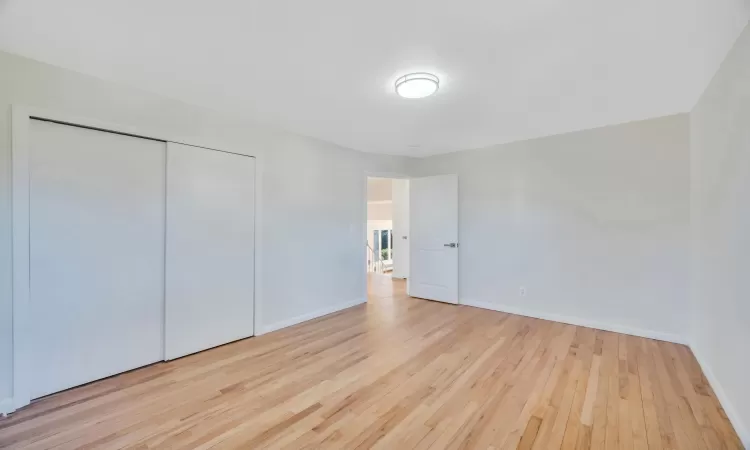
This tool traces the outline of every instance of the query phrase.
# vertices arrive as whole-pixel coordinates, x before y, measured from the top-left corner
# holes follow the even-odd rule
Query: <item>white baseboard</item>
[[[6,415],[11,413],[15,411],[14,403],[12,398],[5,398],[7,399],[0,400],[0,416]]]
[[[261,335],[284,328],[291,326],[329,314],[361,304],[366,303],[367,299],[357,299],[357,300],[341,303],[317,310],[313,312],[301,315],[266,325],[261,326],[259,331],[256,335]]]
[[[558,322],[619,333],[687,345],[687,340],[680,335],[650,330],[647,330],[582,318],[528,310],[495,303],[476,301],[465,299],[461,299],[458,304],[529,317]]]
[[[692,351],[695,357],[702,369],[705,376],[712,388],[716,396],[723,408],[728,418],[743,444],[746,448],[750,449],[750,432],[747,426],[743,423],[730,399],[730,397],[723,388],[721,384],[716,377],[706,359],[703,358],[702,353],[695,345],[690,345]]]

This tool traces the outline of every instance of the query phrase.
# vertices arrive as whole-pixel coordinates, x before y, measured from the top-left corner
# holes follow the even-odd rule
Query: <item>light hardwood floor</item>
[[[567,449],[734,449],[742,447],[689,349],[684,346],[468,307],[448,305],[405,297],[403,282],[384,277],[373,278],[369,303],[271,334],[249,339],[168,363],[154,365],[39,400],[6,419],[0,419],[0,447],[31,448],[369,448],[396,449],[424,448]]]

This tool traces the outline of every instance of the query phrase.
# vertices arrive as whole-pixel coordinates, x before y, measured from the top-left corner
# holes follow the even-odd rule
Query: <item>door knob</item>
[[[444,244],[445,247],[455,248],[459,246],[458,245],[457,243],[447,243],[449,244]]]

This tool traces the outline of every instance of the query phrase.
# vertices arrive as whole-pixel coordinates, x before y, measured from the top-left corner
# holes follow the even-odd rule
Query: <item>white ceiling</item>
[[[746,0],[361,0],[128,0],[0,0],[0,49],[240,116],[271,126],[314,137],[359,150],[417,156],[453,151],[689,111],[748,20],[750,8]],[[405,100],[394,95],[392,82],[400,75],[414,71],[429,71],[439,75],[443,83],[437,96],[419,100]]]

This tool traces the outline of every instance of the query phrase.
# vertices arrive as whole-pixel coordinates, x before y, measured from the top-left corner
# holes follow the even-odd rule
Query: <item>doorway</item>
[[[407,280],[409,273],[409,180],[400,178],[367,177],[367,238],[366,266],[367,272]]]
[[[366,223],[365,262],[369,293],[373,284],[386,285],[399,281],[404,285],[408,296],[419,298],[457,304],[459,295],[458,288],[458,263],[459,259],[458,224],[458,177],[454,174],[444,174],[407,179],[384,177],[367,177],[366,201],[367,205]]]
[[[367,210],[365,266],[368,273],[368,285],[390,285],[394,282],[404,284],[409,275],[409,180],[402,178],[367,177]]]

